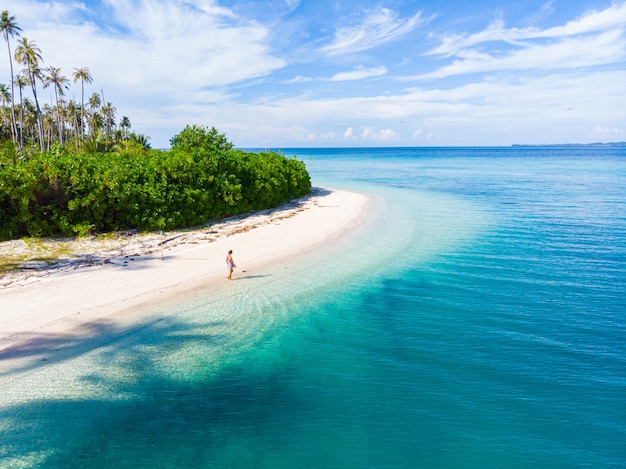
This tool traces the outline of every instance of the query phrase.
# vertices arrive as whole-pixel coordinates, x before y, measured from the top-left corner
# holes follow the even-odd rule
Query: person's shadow
[[[235,280],[251,279],[258,278],[269,277],[273,275],[271,274],[259,274],[255,275],[247,275],[235,277],[232,279]]]

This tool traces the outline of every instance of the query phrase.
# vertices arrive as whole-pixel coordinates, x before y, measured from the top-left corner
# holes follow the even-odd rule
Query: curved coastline
[[[210,241],[191,237],[162,249],[153,249],[151,253],[127,257],[95,266],[60,270],[22,284],[0,287],[0,360],[23,359],[28,358],[19,350],[26,344],[41,344],[66,336],[78,335],[88,325],[100,321],[124,321],[126,315],[148,315],[155,307],[191,294],[227,284],[224,258],[227,251],[233,249],[233,256],[239,268],[235,270],[233,283],[263,275],[275,264],[292,260],[342,236],[362,223],[367,215],[370,198],[360,193],[331,189],[320,189],[303,204],[274,212],[272,216],[255,214],[212,227],[227,234]]]

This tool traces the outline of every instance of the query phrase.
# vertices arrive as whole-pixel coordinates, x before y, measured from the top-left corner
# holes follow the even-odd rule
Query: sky
[[[2,0],[0,8],[14,16],[23,37],[35,41],[43,56],[42,67],[58,66],[71,83],[65,97],[81,101],[80,82],[71,81],[74,68],[89,67],[94,82],[86,85],[86,96],[99,93],[116,107],[116,118],[129,117],[133,130],[149,137],[152,148],[168,148],[170,139],[188,125],[214,127],[240,148],[423,146],[486,146],[626,141],[626,0],[430,0],[184,0]],[[0,83],[11,83],[7,46],[0,49]],[[53,101],[52,87],[39,91],[40,101]]]

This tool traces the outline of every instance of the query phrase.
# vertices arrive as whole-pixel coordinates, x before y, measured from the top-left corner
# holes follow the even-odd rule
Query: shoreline
[[[61,271],[112,264],[122,265],[132,259],[149,255],[158,256],[181,244],[197,244],[203,242],[211,242],[256,228],[261,225],[278,221],[290,217],[317,204],[316,198],[328,193],[329,189],[314,187],[310,195],[284,203],[278,207],[225,218],[213,224],[207,223],[203,227],[175,230],[158,234],[156,232],[140,233],[135,230],[128,230],[108,235],[72,239],[66,238],[37,239],[32,242],[29,238],[0,242],[0,256],[17,267],[13,270],[0,271],[0,293],[3,289],[39,282],[44,278]]]
[[[72,335],[80,335],[87,325],[100,321],[124,321],[124,315],[150,315],[150,309],[201,290],[208,290],[228,283],[225,259],[226,252],[231,248],[237,265],[231,282],[262,275],[274,264],[287,261],[331,242],[362,223],[367,215],[370,198],[362,194],[340,190],[317,188],[313,194],[280,207],[225,220],[200,230],[173,233],[168,236],[150,235],[139,236],[112,249],[81,255],[54,267],[14,274],[8,282],[3,275],[0,287],[0,361],[29,358],[26,352],[35,343],[40,347],[49,341]]]

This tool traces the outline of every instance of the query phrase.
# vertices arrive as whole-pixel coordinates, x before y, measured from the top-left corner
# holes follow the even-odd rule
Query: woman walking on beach
[[[229,272],[227,278],[227,279],[231,280],[232,278],[233,269],[237,266],[236,265],[233,260],[232,255],[233,250],[229,250],[227,255],[226,258],[226,264]]]

